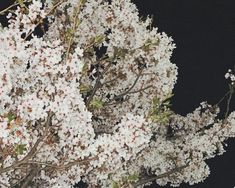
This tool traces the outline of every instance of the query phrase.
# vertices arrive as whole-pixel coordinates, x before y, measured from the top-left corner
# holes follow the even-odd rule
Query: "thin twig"
[[[96,82],[91,92],[91,94],[87,100],[86,103],[86,104],[88,107],[90,103],[94,97],[98,89],[103,86],[100,81],[104,74],[107,72],[111,65],[111,63],[109,63],[103,72],[102,72],[98,74],[98,79],[97,77]]]
[[[52,7],[52,9],[45,15],[48,16],[53,10],[54,12],[54,8],[55,9],[65,1],[63,0],[59,2]],[[32,29],[24,38],[24,40],[28,40],[26,39],[33,33],[35,29]],[[41,24],[45,18],[41,18],[36,24],[34,28],[35,28]]]
[[[75,13],[74,22],[73,28],[72,33],[73,31],[72,35],[69,40],[68,47],[66,54],[66,61],[68,60],[70,49],[71,51],[71,47],[74,40],[75,34],[75,32],[78,26],[79,25],[77,21],[78,17],[79,14],[77,13],[79,13],[81,4],[79,2],[77,9]]]
[[[163,177],[168,177],[168,176],[173,174],[177,172],[179,172],[185,168],[189,166],[189,164],[187,164],[182,166],[181,166],[169,171],[159,175],[155,175],[147,177],[144,178],[133,184],[131,185],[135,188],[141,185],[154,181],[158,179],[165,178]]]
[[[111,106],[123,103],[129,100],[129,98],[128,98],[124,99],[124,100],[111,103],[105,103],[105,106]]]
[[[230,86],[230,90],[229,95],[227,102],[226,108],[225,119],[228,117],[229,110],[232,97],[233,96],[234,90],[233,86]]]
[[[55,170],[64,170],[69,168],[75,165],[81,165],[85,163],[85,164],[90,161],[93,160],[97,159],[99,157],[96,156],[94,157],[83,160],[79,160],[81,159],[77,160],[73,161],[74,162],[69,162],[69,163],[65,165],[55,166]]]
[[[22,188],[28,188],[29,186],[29,185],[38,173],[39,171],[38,167],[37,166],[33,166],[33,167],[28,174],[24,180],[23,178],[23,181],[21,185],[19,186]]]
[[[2,182],[0,182],[0,185],[3,185],[5,187],[10,187],[8,185]]]
[[[115,81],[122,76],[119,75],[113,79],[110,80],[102,83],[102,85],[106,85],[111,83]]]
[[[11,188],[16,187],[14,186],[20,185],[21,182],[26,178],[28,174],[26,174],[26,175],[22,177],[19,179],[18,178],[14,184],[11,184]]]
[[[100,73],[93,88],[91,94],[88,99],[86,103],[87,105],[88,107],[90,103],[95,95],[96,91],[100,88],[101,85],[100,80],[101,78]]]
[[[106,101],[104,105],[106,105],[114,101],[115,100],[119,99],[126,95],[130,93],[133,88],[134,88],[138,81],[141,76],[141,71],[136,78],[134,82],[130,88],[124,92],[118,95],[111,99],[107,102]]]
[[[225,95],[218,101],[220,102],[217,102],[215,106],[219,106],[220,103],[224,101],[225,98],[229,95],[231,91],[229,91],[231,90],[227,91]]]
[[[138,90],[129,92],[128,94],[133,94],[141,92],[153,87],[153,85],[148,85],[150,86],[147,86]]]
[[[37,149],[39,145],[44,139],[47,135],[48,137],[49,128],[50,122],[51,124],[51,119],[53,115],[50,111],[50,113],[48,115],[45,125],[45,131],[44,135],[43,135],[40,137],[39,138],[34,145],[27,155],[21,160],[13,164],[12,165],[5,168],[0,168],[0,174],[4,173],[5,172],[9,171],[16,168],[17,167],[18,167],[23,164],[24,164],[36,154],[37,150]]]
[[[14,7],[19,5],[19,3],[15,3],[13,4],[1,11],[0,10],[0,15],[1,15],[8,11]],[[22,1],[25,2],[31,2],[29,1]]]

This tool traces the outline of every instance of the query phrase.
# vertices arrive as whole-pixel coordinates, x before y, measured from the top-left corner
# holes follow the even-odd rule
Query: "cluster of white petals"
[[[233,74],[231,69],[230,68],[226,74],[225,73],[225,78],[228,79],[230,79],[232,85],[234,85],[235,81],[235,75]]]
[[[71,187],[82,180],[91,187],[113,187],[142,186],[151,183],[154,179],[160,186],[169,183],[173,186],[177,186],[184,182],[191,184],[201,182],[209,175],[210,171],[205,160],[221,154],[225,151],[224,142],[231,137],[235,137],[235,113],[233,112],[222,121],[217,118],[219,111],[218,107],[209,105],[205,102],[192,113],[182,117],[169,109],[169,102],[177,77],[177,66],[170,61],[171,53],[175,47],[172,38],[152,27],[150,17],[145,20],[140,19],[136,6],[129,0],[46,0],[42,2],[38,0],[34,0],[25,4],[22,0],[13,12],[7,13],[8,26],[2,28],[0,34],[0,187]],[[234,82],[234,76],[230,71],[224,76]],[[35,34],[42,28],[42,36]]]

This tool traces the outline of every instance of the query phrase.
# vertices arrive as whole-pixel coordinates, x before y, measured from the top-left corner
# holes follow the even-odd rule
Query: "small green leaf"
[[[103,107],[104,103],[101,99],[93,99],[90,104],[91,107],[97,109],[99,109]]]
[[[171,93],[170,93],[168,94],[167,94],[166,98],[162,101],[168,101],[175,95]]]
[[[104,38],[104,36],[102,35],[98,35],[97,37],[96,35],[95,42],[95,43],[99,44],[103,42]]]
[[[80,0],[81,5],[84,5],[87,1],[88,0]]]
[[[160,123],[167,123],[169,120],[169,118],[172,113],[172,112],[169,108],[171,105],[170,100],[173,95],[173,94],[169,93],[165,98],[166,99],[160,100],[159,98],[155,97],[153,98],[152,105],[152,109],[150,110],[149,117],[152,121]]]
[[[164,111],[166,112],[161,112],[154,114],[154,113],[150,115],[150,119],[155,122],[162,123],[164,124],[168,122],[169,120],[169,116],[173,113],[170,111]]]
[[[119,188],[119,186],[117,182],[113,181],[112,184],[112,188]]]
[[[130,51],[127,49],[114,47],[114,59],[125,58],[126,54],[128,54]]]
[[[15,118],[14,114],[10,112],[9,114],[8,112],[7,118],[9,122],[10,122],[15,119]]]
[[[16,153],[21,155],[25,152],[24,151],[28,150],[26,148],[26,144],[20,144],[16,146],[15,149]]]
[[[153,100],[153,105],[154,107],[159,105],[160,101],[160,99],[156,97],[154,97]]]
[[[72,36],[74,32],[72,28],[68,28],[66,32],[66,36],[69,37],[71,37]]]
[[[79,87],[80,91],[81,94],[85,94],[89,92],[91,89],[91,87],[83,84],[82,83]]]
[[[136,182],[140,179],[139,178],[138,174],[134,173],[136,174],[129,175],[127,178],[128,182]]]
[[[81,20],[79,19],[77,19],[76,22],[76,27],[77,27],[81,24]]]
[[[25,7],[24,0],[17,0],[18,4],[19,2],[20,7]]]

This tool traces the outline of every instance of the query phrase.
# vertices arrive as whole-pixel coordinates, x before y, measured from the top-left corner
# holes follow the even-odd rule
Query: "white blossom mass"
[[[227,113],[223,119],[218,119],[219,107],[202,102],[200,107],[186,116],[179,115],[170,109],[170,100],[173,95],[172,91],[177,79],[177,66],[170,61],[172,52],[175,47],[172,38],[163,33],[158,32],[157,28],[152,26],[152,18],[140,18],[136,6],[129,0],[31,0],[18,0],[8,9],[1,12],[5,14],[8,20],[8,26],[0,28],[0,188],[19,187],[64,188],[71,187],[80,181],[86,182],[90,188],[101,187],[107,188],[142,187],[154,181],[161,186],[169,183],[173,186],[178,186],[184,182],[194,184],[202,181],[210,175],[210,170],[205,160],[212,158],[225,152],[224,141],[231,137],[235,137],[235,112]],[[234,73],[230,70],[224,77],[231,79],[231,90],[234,89]],[[40,37],[34,32],[41,29],[43,33]]]

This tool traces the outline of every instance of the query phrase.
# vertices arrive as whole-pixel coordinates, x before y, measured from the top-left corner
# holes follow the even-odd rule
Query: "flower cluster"
[[[235,75],[233,74],[231,69],[230,68],[226,74],[225,73],[225,78],[228,79],[230,79],[232,85],[234,85],[235,81]]]
[[[169,102],[177,77],[177,67],[170,60],[172,52],[175,47],[172,38],[163,33],[159,33],[157,28],[151,26],[152,19],[140,19],[135,5],[129,0],[46,0],[42,2],[38,0],[16,2],[16,10],[7,14],[8,26],[1,29],[0,38],[0,187],[70,187],[82,180],[92,187],[113,187],[142,186],[154,180],[161,186],[169,182],[175,187],[184,182],[194,184],[204,180],[210,172],[205,160],[221,154],[225,151],[223,143],[227,139],[235,136],[235,113],[233,112],[222,121],[217,118],[219,110],[217,106],[211,106],[205,102],[192,113],[185,116],[181,116],[171,111]],[[234,84],[234,76],[230,71],[226,75]],[[41,29],[43,34],[39,36],[34,32]]]

